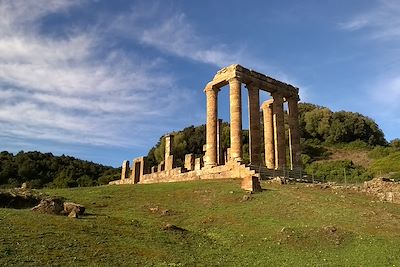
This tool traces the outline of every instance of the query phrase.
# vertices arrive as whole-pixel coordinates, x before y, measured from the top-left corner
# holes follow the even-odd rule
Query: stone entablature
[[[237,64],[233,64],[218,71],[214,77],[212,81],[207,84],[206,88],[220,88],[224,86],[229,84],[229,80],[233,78],[237,79],[242,83],[247,84],[251,84],[261,90],[264,90],[271,93],[279,92],[282,96],[288,98],[293,97],[299,100],[298,95],[299,89],[289,84],[276,80],[261,73],[243,67]]]

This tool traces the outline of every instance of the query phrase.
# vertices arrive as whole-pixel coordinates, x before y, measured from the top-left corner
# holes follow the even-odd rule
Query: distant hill
[[[102,184],[106,184],[111,180],[116,179],[120,174],[120,170],[112,167],[106,166],[64,155],[60,156],[55,156],[51,153],[31,152],[20,152],[14,155],[6,151],[0,152],[0,186],[5,187],[13,187],[20,186],[25,181],[29,187],[37,188],[46,187],[65,187],[88,186]]]

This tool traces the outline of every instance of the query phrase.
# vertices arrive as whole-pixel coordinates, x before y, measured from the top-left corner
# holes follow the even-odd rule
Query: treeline
[[[110,181],[118,178],[120,174],[120,170],[112,167],[105,166],[91,162],[77,159],[73,157],[63,155],[61,156],[55,156],[51,153],[31,152],[20,152],[15,155],[6,151],[0,152],[0,185],[3,187],[17,187],[24,183],[33,188],[50,187],[67,187],[88,186],[106,184]]]
[[[400,170],[392,165],[394,159],[400,158],[400,140],[396,139],[388,143],[384,137],[383,132],[373,120],[359,113],[342,111],[334,112],[327,108],[307,103],[299,103],[299,124],[301,139],[303,168],[306,172],[326,181],[351,182],[361,182],[383,173],[389,173],[390,177],[400,179]],[[205,125],[187,127],[180,131],[174,133],[173,153],[177,166],[183,166],[185,154],[193,153],[198,157],[204,155],[203,146],[205,142]],[[349,160],[329,160],[331,147],[351,150],[357,150],[361,149],[370,151],[369,156],[375,163],[367,168],[355,164]],[[147,159],[150,166],[158,165],[164,158],[164,138],[160,137],[158,143],[150,149]],[[221,136],[221,145],[224,150],[230,146],[230,130],[229,123],[223,122]],[[242,132],[243,158],[244,163],[249,163],[249,134],[247,129]],[[400,165],[400,160],[397,160],[394,165]],[[261,145],[264,146],[262,137]],[[287,150],[287,158],[290,155]]]
[[[370,146],[387,145],[383,132],[373,120],[361,114],[357,113],[343,111],[333,112],[327,108],[307,103],[299,103],[299,125],[304,155],[305,163],[309,163],[324,156],[325,150],[322,144],[328,144],[349,143],[355,141],[360,141]],[[185,154],[192,153],[200,157],[203,153],[203,144],[205,144],[205,124],[198,126],[191,126],[174,133],[175,137],[173,146],[174,148],[173,153],[178,166],[183,166],[184,158]],[[151,148],[148,154],[148,163],[153,166],[164,160],[164,138],[160,137],[159,141],[155,146]],[[221,145],[224,150],[230,146],[230,130],[228,122],[224,122],[222,126],[221,137]],[[249,146],[249,135],[248,130],[244,130],[242,134],[243,152],[243,159],[246,164],[249,160],[248,150]],[[263,147],[263,137],[261,141]]]

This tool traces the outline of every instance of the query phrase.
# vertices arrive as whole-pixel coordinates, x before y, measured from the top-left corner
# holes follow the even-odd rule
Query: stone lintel
[[[248,84],[252,84],[262,90],[272,93],[279,91],[279,93],[286,97],[298,96],[298,88],[291,85],[274,79],[270,77],[255,71],[247,69],[238,64],[234,64],[229,66],[218,71],[213,80],[207,84],[206,89],[212,87],[220,88],[228,84],[230,79],[237,78],[241,83]]]

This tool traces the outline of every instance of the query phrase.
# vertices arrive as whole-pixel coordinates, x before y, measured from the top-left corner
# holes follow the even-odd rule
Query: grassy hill
[[[28,210],[0,209],[0,266],[19,265],[24,266],[63,265],[90,266],[244,266],[396,266],[400,261],[400,210],[396,204],[376,202],[373,198],[358,193],[306,187],[302,184],[278,186],[264,184],[265,191],[250,196],[249,200],[243,201],[244,192],[239,189],[239,180],[214,180],[177,183],[142,185],[107,186],[67,189],[46,189],[41,192],[64,197],[87,206],[87,216],[77,220],[59,216],[34,213]],[[165,230],[164,226],[169,223],[185,230]]]

